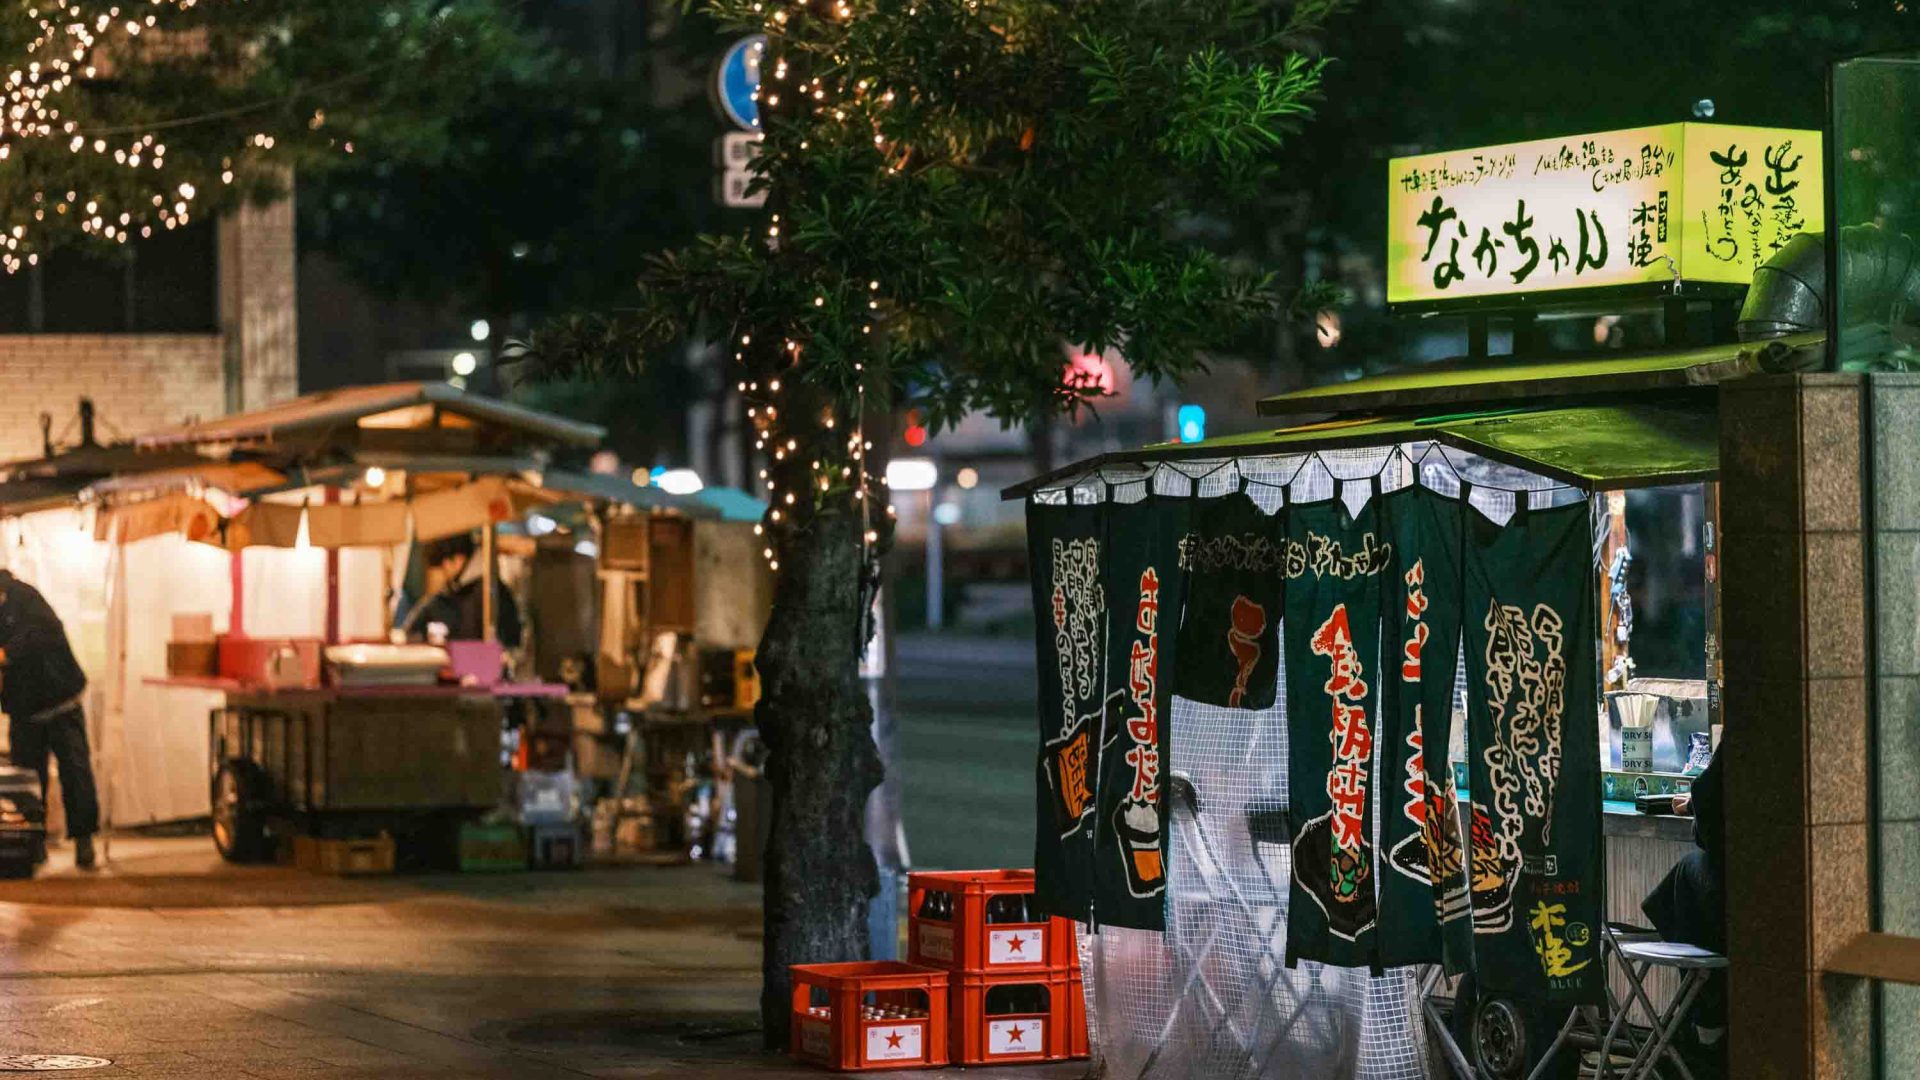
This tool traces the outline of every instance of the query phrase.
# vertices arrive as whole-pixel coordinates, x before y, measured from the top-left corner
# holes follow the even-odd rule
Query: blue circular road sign
[[[767,47],[766,34],[753,34],[734,42],[724,53],[716,70],[714,80],[715,97],[724,118],[746,131],[758,131],[760,127],[758,104],[754,97],[760,86],[760,63]]]

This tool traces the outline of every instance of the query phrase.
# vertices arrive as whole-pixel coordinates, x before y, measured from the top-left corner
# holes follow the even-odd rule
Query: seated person
[[[430,593],[412,608],[401,626],[410,641],[427,640],[429,627],[436,623],[445,626],[447,640],[472,641],[485,639],[483,575],[476,572],[477,540],[469,533],[430,542],[423,551],[429,570]],[[517,604],[504,585],[496,581],[494,609],[496,640],[509,651],[522,645],[522,629]]]
[[[1675,799],[1675,812],[1693,814],[1696,848],[1680,860],[1641,905],[1643,912],[1666,941],[1693,945],[1724,956],[1727,950],[1724,877],[1724,821],[1721,759],[1717,750],[1707,768],[1695,779],[1689,795]],[[1727,979],[1724,970],[1711,973],[1692,1010],[1695,1041],[1688,1056],[1696,1076],[1724,1076],[1727,1011]]]

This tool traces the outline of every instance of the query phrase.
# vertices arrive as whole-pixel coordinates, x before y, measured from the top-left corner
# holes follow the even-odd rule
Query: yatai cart
[[[1388,297],[1400,311],[1467,315],[1467,357],[1262,400],[1278,426],[1223,438],[1106,453],[1007,490],[1025,501],[1039,642],[1036,897],[1043,910],[1097,926],[1087,985],[1109,1075],[1428,1077],[1572,1076],[1578,1054],[1547,1051],[1579,1008],[1623,1011],[1615,922],[1644,923],[1640,902],[1694,844],[1691,824],[1635,797],[1673,795],[1691,784],[1721,725],[1718,633],[1719,479],[1727,382],[1816,366],[1824,344],[1816,333],[1748,343],[1733,340],[1739,296],[1763,255],[1820,221],[1785,206],[1725,260],[1719,223],[1690,231],[1709,160],[1789,162],[1817,185],[1819,133],[1676,125],[1394,161]],[[1689,509],[1666,523],[1703,567],[1692,625],[1704,655],[1686,676],[1636,680],[1630,654],[1626,497],[1665,494]],[[1527,263],[1528,250],[1595,245],[1603,226],[1651,258]],[[1644,349],[1591,350],[1616,324],[1603,302],[1650,330]],[[1491,315],[1511,325],[1513,356],[1488,356]],[[1500,264],[1489,241],[1521,205]],[[1655,1002],[1692,1000],[1670,984],[1648,986]],[[1666,1044],[1644,1036],[1632,1048],[1659,1059]],[[1476,235],[1483,246],[1473,277],[1463,278]],[[1458,996],[1429,992],[1458,976]],[[1749,316],[1750,333],[1781,333]]]
[[[215,846],[231,861],[252,861],[271,857],[274,835],[355,838],[386,832],[428,849],[450,842],[458,825],[499,804],[504,793],[501,755],[502,699],[563,697],[564,687],[536,684],[482,689],[454,687],[245,690],[228,693],[226,705],[211,714],[212,821]]]
[[[64,610],[93,683],[89,704],[110,807],[140,804],[117,820],[165,821],[211,813],[218,850],[238,862],[267,856],[279,839],[385,837],[415,846],[424,862],[443,861],[459,824],[502,804],[510,774],[507,743],[517,734],[556,732],[565,762],[576,694],[560,674],[582,650],[591,663],[600,539],[652,535],[651,525],[716,516],[698,500],[604,475],[575,474],[552,466],[554,454],[597,446],[601,429],[437,384],[409,383],[320,393],[262,410],[98,446],[85,432],[81,447],[0,468],[0,509],[17,540],[12,565]],[[396,618],[425,587],[411,567],[415,545],[477,533],[486,640],[434,646],[394,642]],[[543,557],[526,559],[536,615],[520,676],[507,676],[494,635],[500,545],[508,540]],[[585,585],[554,603],[554,584],[585,580]],[[106,582],[103,611],[81,590]],[[619,579],[644,604],[644,587]]]

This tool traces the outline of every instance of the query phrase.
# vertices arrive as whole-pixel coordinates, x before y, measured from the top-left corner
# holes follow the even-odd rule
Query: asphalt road
[[[112,864],[92,875],[76,872],[68,849],[58,850],[40,880],[19,883],[0,903],[0,1073],[10,1073],[16,1055],[78,1055],[111,1063],[74,1074],[82,1077],[207,1080],[807,1080],[825,1073],[760,1051],[757,1010],[760,981],[759,891],[708,865],[607,868],[566,873],[411,876],[341,880],[275,867],[229,867],[219,862],[206,838],[124,839],[114,845]],[[1070,1080],[1086,1074],[1085,1061],[1055,1065],[968,1069],[967,1080]],[[882,1076],[958,1076],[959,1072],[936,1071]]]
[[[1033,642],[1027,637],[978,638],[943,635],[902,635],[896,646],[896,766],[903,783],[903,815],[914,869],[963,869],[1031,866],[1033,848],[1036,672]]]

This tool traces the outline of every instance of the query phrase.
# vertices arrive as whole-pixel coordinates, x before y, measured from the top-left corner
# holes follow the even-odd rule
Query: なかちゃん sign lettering
[[[1818,131],[1680,123],[1392,159],[1389,168],[1388,300],[1394,305],[1445,306],[1451,302],[1619,286],[1670,287],[1680,281],[1745,285],[1757,267],[1795,235],[1824,229],[1822,138]]]

